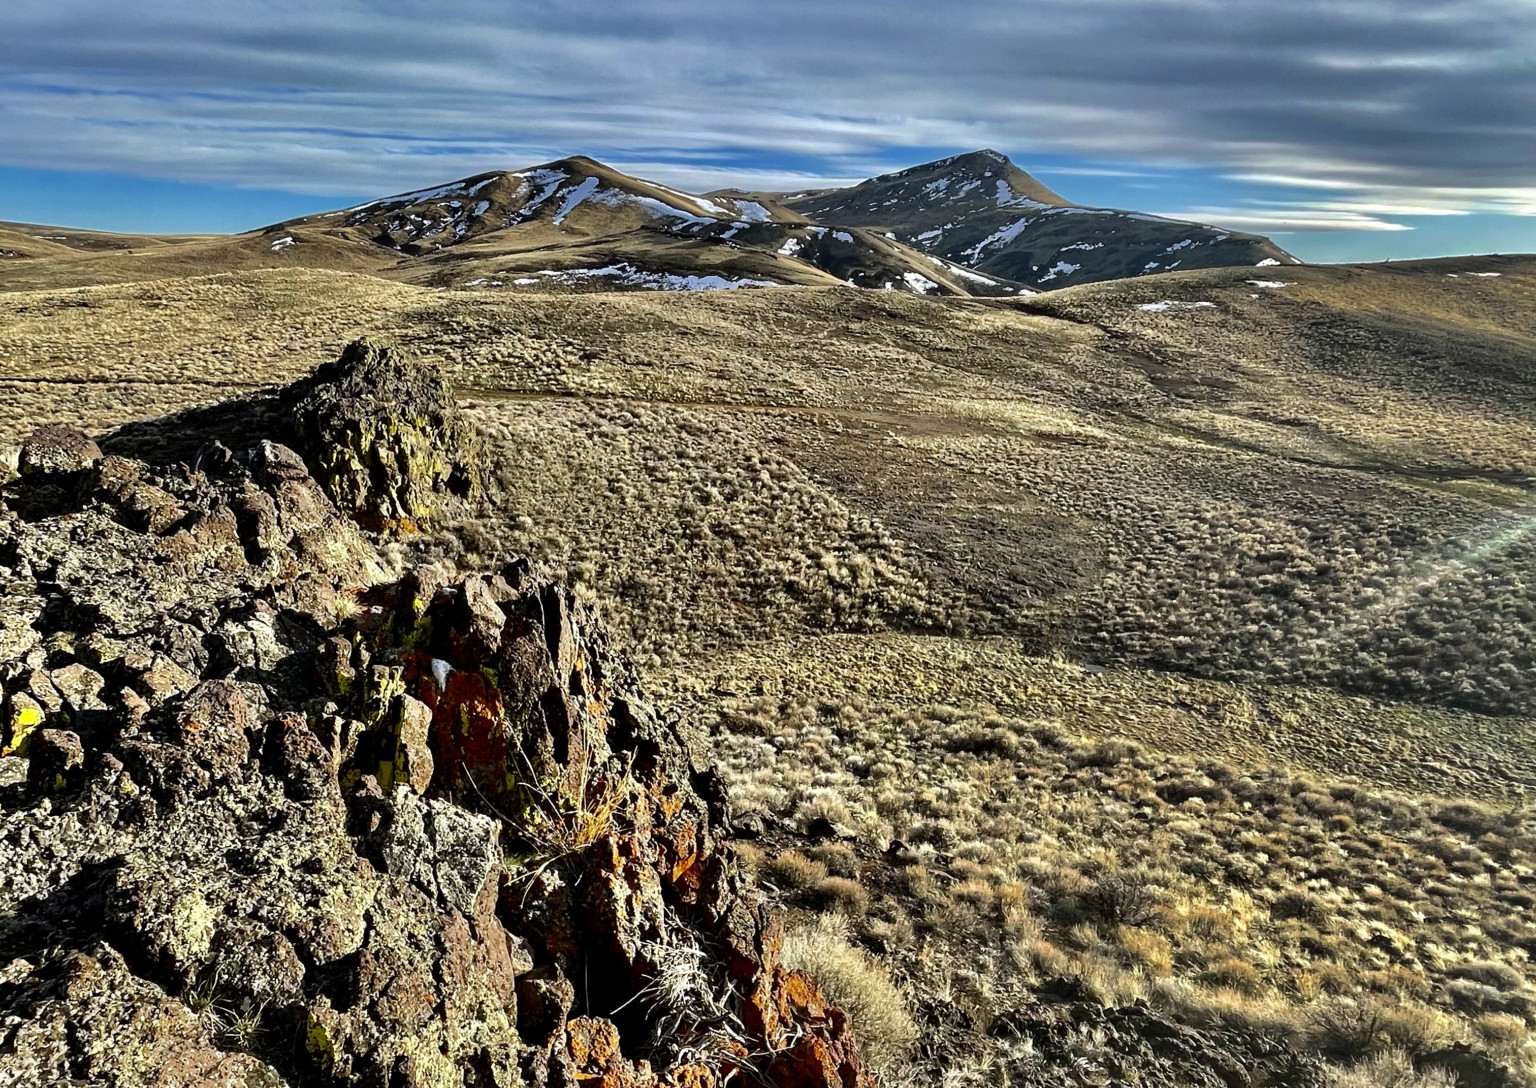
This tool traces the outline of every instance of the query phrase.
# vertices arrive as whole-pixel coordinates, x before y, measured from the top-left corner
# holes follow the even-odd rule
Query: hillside
[[[726,189],[709,195],[689,194],[631,176],[580,156],[513,172],[493,172],[229,236],[151,237],[0,223],[0,290],[72,286],[271,268],[311,268],[363,272],[421,286],[492,291],[720,290],[769,286],[851,286],[916,294],[1001,297],[1169,270],[1296,263],[1265,238],[1135,213],[1073,206],[996,152],[986,150],[920,166],[844,189],[771,196]]]
[[[1298,263],[1267,238],[1133,212],[1082,207],[1055,194],[998,152],[987,150],[945,159],[874,178],[850,188],[784,195],[781,203],[815,221],[892,233],[907,244],[989,275],[1020,282],[1041,290],[1170,270]]]
[[[1021,289],[1006,280],[979,274],[871,231],[822,227],[762,198],[691,195],[621,173],[586,158],[575,157],[516,172],[492,173],[278,224],[237,236],[191,239],[168,250],[166,240],[93,235],[95,245],[62,248],[46,240],[51,227],[26,235],[13,247],[18,259],[0,262],[0,285],[11,289],[85,284],[274,267],[301,267],[367,272],[408,283],[455,289],[535,291],[636,290],[700,291],[787,285],[850,285],[879,290],[942,295],[1009,295]]]
[[[851,1006],[860,1042],[894,1083],[1302,1085],[1414,1084],[1414,1071],[1461,1070],[1464,1083],[1526,1086],[1536,1065],[1527,1022],[1536,1006],[1530,792],[1536,785],[1536,623],[1531,511],[1536,504],[1536,257],[1479,257],[1379,265],[1187,270],[1004,300],[810,288],[705,292],[438,291],[364,274],[288,269],[0,296],[0,441],[14,449],[38,421],[87,426],[107,455],[162,463],[191,460],[206,437],[243,450],[271,417],[219,400],[299,379],[360,334],[397,342],[447,376],[491,466],[483,496],[423,531],[376,542],[389,569],[493,572],[531,555],[580,608],[596,607],[639,667],[648,704],[679,710],[726,779],[740,860],[791,925],[784,954]],[[166,641],[177,654],[228,643],[265,653],[263,612],[192,613],[218,640]],[[87,582],[25,523],[31,572],[78,593]],[[153,486],[186,503],[228,486],[157,468]],[[103,653],[77,635],[49,610],[48,654]],[[157,524],[149,490],[108,511],[124,527]],[[278,526],[247,491],[230,533]],[[124,537],[173,557],[191,534],[166,523],[163,542]],[[312,629],[284,612],[270,622],[284,640]],[[270,1036],[217,1036],[271,1056]],[[217,578],[245,577],[238,547]],[[443,654],[465,654],[472,643],[449,633]]]

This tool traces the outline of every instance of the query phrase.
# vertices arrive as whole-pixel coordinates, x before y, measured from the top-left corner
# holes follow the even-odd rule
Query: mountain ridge
[[[431,288],[551,290],[713,290],[792,285],[842,285],[928,295],[1012,297],[1076,284],[1188,268],[1300,263],[1268,239],[1157,216],[1074,205],[993,149],[983,149],[914,166],[849,187],[783,194],[724,189],[698,195],[625,173],[585,156],[572,156],[517,170],[487,171],[439,185],[283,221],[237,235],[162,239],[0,224],[0,285],[14,287],[72,285],[272,267],[306,267],[361,272]]]
[[[1021,282],[1040,290],[1179,269],[1302,263],[1265,237],[1142,212],[1077,205],[1060,197],[999,152],[985,150],[943,159],[873,178],[852,187],[780,196],[784,205],[822,223],[832,221],[887,232],[915,247],[986,274]]]

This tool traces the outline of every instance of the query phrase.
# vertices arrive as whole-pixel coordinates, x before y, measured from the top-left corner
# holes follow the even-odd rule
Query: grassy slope
[[[835,910],[888,961],[924,1016],[993,1015],[1050,974],[1080,973],[1106,998],[1146,995],[1192,1019],[1268,1024],[1323,1046],[1315,1026],[1343,1000],[1391,1003],[1406,1046],[1463,1035],[1495,1050],[1519,1045],[1530,922],[1531,827],[1522,812],[1449,809],[1425,795],[1475,796],[1506,807],[1536,784],[1528,653],[1536,640],[1527,592],[1536,561],[1526,540],[1536,442],[1529,363],[1536,349],[1536,259],[1471,258],[1390,266],[1199,272],[1077,288],[1025,302],[941,301],[840,289],[677,295],[514,296],[433,291],[351,274],[273,271],[68,291],[17,292],[0,299],[0,428],[10,442],[43,418],[107,426],[298,375],[362,332],[397,340],[448,369],[495,448],[504,494],[481,518],[411,546],[476,562],[532,550],[605,605],[621,634],[651,665],[654,690],[713,726],[739,802],[785,821],[763,844],[764,879],[795,910]],[[1151,887],[1148,920],[1128,927],[1104,904],[1116,873]],[[939,1060],[1004,1061],[996,1043],[943,1027]],[[798,832],[818,813],[850,825],[855,843],[812,850]]]

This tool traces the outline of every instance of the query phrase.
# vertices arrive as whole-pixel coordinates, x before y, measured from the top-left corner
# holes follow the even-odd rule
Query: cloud
[[[1074,156],[1141,169],[1207,167],[1251,186],[1287,184],[1342,194],[1312,207],[1227,208],[1224,223],[1255,225],[1277,215],[1303,229],[1391,230],[1406,208],[1534,214],[1530,150],[1536,143],[1536,20],[1528,0],[978,0],[946,5],[893,5],[880,0],[783,0],[773,5],[723,0],[462,0],[450,6],[418,0],[134,0],[8,0],[1,12],[0,162],[12,165],[114,171],[321,193],[385,191],[582,152],[677,183],[793,187],[855,178],[910,163],[927,152],[993,145],[1016,153]]]
[[[1190,220],[1235,230],[1274,234],[1302,231],[1366,231],[1389,232],[1411,230],[1409,226],[1377,218],[1361,211],[1330,207],[1303,205],[1262,207],[1195,207],[1158,213],[1173,218]]]

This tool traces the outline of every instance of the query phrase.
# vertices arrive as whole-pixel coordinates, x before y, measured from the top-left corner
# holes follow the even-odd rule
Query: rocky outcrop
[[[292,388],[283,399],[291,408],[287,414],[301,449],[327,493],[337,505],[369,528],[408,531],[433,518],[447,499],[471,497],[480,490],[482,466],[478,454],[478,438],[462,416],[449,390],[433,371],[410,362],[395,349],[358,341],[350,345],[339,359]]]
[[[781,930],[744,883],[720,832],[727,816],[721,783],[690,751],[684,726],[649,709],[629,664],[610,649],[598,617],[524,562],[477,574],[432,567],[391,578],[356,523],[405,526],[470,477],[452,466],[472,447],[441,384],[397,357],[359,349],[279,397],[309,407],[297,430],[337,438],[349,453],[325,459],[289,433],[205,445],[185,464],[159,464],[106,452],[79,434],[38,436],[31,469],[7,486],[0,515],[0,575],[11,589],[0,618],[5,753],[0,767],[0,1083],[121,1085],[602,1086],[763,1084],[849,1088],[869,1082],[844,1014],[777,961]],[[374,426],[361,407],[373,393],[388,400],[390,425]]]

